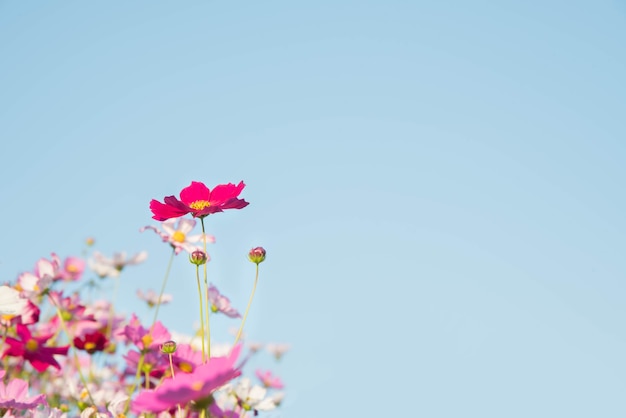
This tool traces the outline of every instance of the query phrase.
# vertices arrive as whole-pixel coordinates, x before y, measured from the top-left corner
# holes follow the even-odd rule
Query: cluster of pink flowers
[[[154,219],[161,222],[160,227],[146,226],[139,231],[152,230],[171,248],[173,257],[184,252],[196,271],[193,277],[198,281],[201,327],[197,335],[187,337],[169,329],[157,319],[159,306],[173,301],[171,295],[149,289],[137,289],[138,300],[155,310],[153,322],[143,324],[136,314],[120,315],[115,308],[115,300],[86,298],[83,294],[89,282],[118,280],[126,267],[143,263],[148,258],[145,251],[129,257],[123,251],[110,257],[91,249],[95,240],[89,238],[87,257],[68,257],[63,260],[55,254],[37,261],[32,271],[21,273],[15,280],[0,286],[0,324],[2,328],[0,351],[0,417],[97,417],[159,417],[242,418],[277,408],[284,398],[284,382],[270,369],[257,369],[251,377],[246,376],[246,363],[264,347],[278,361],[287,349],[288,345],[251,343],[241,338],[252,295],[243,316],[206,276],[207,243],[215,243],[215,237],[205,233],[204,217],[230,209],[242,209],[249,203],[239,197],[245,183],[219,185],[211,190],[199,181],[181,190],[180,199],[170,195],[162,201],[152,200],[149,206]],[[240,321],[239,331],[232,344],[221,350],[212,344],[209,324],[210,316]],[[259,264],[265,260],[266,252],[261,246],[249,251],[248,258],[257,266],[252,296],[259,276]],[[202,223],[202,231],[192,235],[198,219]],[[204,269],[204,291],[200,291],[200,273]],[[195,324],[195,318],[180,318]],[[162,289],[166,288],[167,274]]]

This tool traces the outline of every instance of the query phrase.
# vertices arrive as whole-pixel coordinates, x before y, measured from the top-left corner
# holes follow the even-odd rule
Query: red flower
[[[102,332],[96,331],[96,332],[88,334],[81,338],[75,337],[73,341],[76,348],[87,351],[90,355],[97,351],[103,351],[108,344],[108,339]]]
[[[180,194],[180,201],[174,196],[168,196],[164,198],[164,204],[154,199],[150,202],[150,208],[153,214],[153,219],[160,221],[164,221],[168,219],[183,216],[189,213],[194,217],[202,218],[210,214],[221,212],[226,209],[240,209],[250,204],[242,199],[237,198],[245,186],[242,180],[237,186],[231,183],[218,185],[211,191],[207,186],[200,182],[192,181],[191,185],[183,189]]]
[[[53,336],[48,335],[37,337],[33,337],[27,327],[22,324],[17,324],[16,331],[21,340],[10,337],[6,337],[6,344],[10,347],[4,352],[3,357],[8,356],[21,357],[25,360],[28,360],[38,372],[43,372],[50,366],[60,369],[59,363],[54,359],[53,355],[66,355],[70,346],[56,347],[44,347],[43,344]]]

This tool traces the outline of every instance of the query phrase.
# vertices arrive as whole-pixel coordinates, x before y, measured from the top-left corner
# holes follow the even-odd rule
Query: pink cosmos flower
[[[0,370],[0,408],[4,409],[13,408],[19,410],[32,410],[39,405],[47,406],[47,402],[44,394],[40,394],[32,397],[28,397],[28,382],[20,379],[12,379],[5,385],[2,381],[5,374],[5,370]]]
[[[24,325],[18,324],[16,328],[17,335],[21,338],[19,340],[11,337],[6,337],[6,343],[9,347],[4,352],[3,357],[9,356],[20,357],[30,362],[37,371],[42,372],[50,366],[60,369],[59,363],[54,359],[53,355],[66,355],[69,349],[69,345],[61,347],[47,347],[43,345],[53,335],[47,335],[36,337],[32,336],[28,328]]]
[[[195,400],[196,405],[204,403],[214,391],[241,374],[240,368],[235,368],[233,364],[237,361],[242,345],[237,345],[229,356],[223,357],[212,357],[208,363],[199,366],[191,373],[177,375],[175,379],[166,379],[156,390],[144,390],[136,397],[132,404],[131,409],[134,413],[167,411],[179,405],[184,406]]]
[[[153,219],[160,221],[164,221],[171,218],[175,218],[190,214],[194,217],[202,218],[210,214],[221,212],[226,209],[240,209],[246,207],[249,203],[242,199],[237,198],[245,186],[242,180],[237,186],[231,183],[218,185],[211,191],[207,186],[200,182],[192,181],[190,186],[183,189],[180,194],[180,200],[173,196],[168,196],[164,198],[164,204],[154,199],[150,201],[150,209],[153,214]]]
[[[61,292],[50,291],[49,296],[54,305],[58,307],[61,311],[64,319],[73,337],[80,337],[88,333],[92,333],[101,328],[100,324],[96,321],[93,315],[88,314],[85,306],[81,304],[78,293],[75,293],[65,298]],[[57,328],[61,326],[59,318],[55,315],[49,322]]]
[[[63,264],[63,269],[61,272],[62,279],[65,281],[76,281],[80,279],[85,269],[86,264],[84,260],[80,258],[71,256],[66,258]]]
[[[132,314],[129,324],[124,329],[124,334],[128,340],[137,346],[141,350],[157,347],[171,339],[171,335],[165,326],[159,321],[155,322],[151,332],[150,328],[144,328],[135,314]]]
[[[222,295],[214,285],[210,285],[208,292],[208,298],[212,312],[216,313],[221,312],[227,316],[231,318],[236,318],[241,316],[237,310],[231,306],[230,301],[226,296]]]
[[[279,377],[273,375],[271,371],[268,370],[264,372],[259,369],[257,369],[255,373],[256,375],[262,383],[265,388],[283,389],[284,385]]]
[[[194,349],[191,345],[187,344],[179,344],[175,352],[172,356],[173,365],[179,370],[185,373],[189,373],[194,371],[196,367],[202,364],[202,353]]]
[[[21,291],[23,295],[30,298],[38,296],[50,287],[53,281],[55,281],[61,278],[60,261],[57,255],[53,253],[51,255],[51,261],[43,258],[37,261],[33,273],[29,272],[22,273],[18,278],[17,288]]]
[[[149,376],[150,382],[145,382],[141,385],[144,387],[148,383],[153,386],[153,379],[160,380],[169,369],[169,363],[167,357],[162,355],[162,353],[154,351],[150,351],[143,354],[142,366],[142,370],[145,379],[145,373],[147,372]],[[129,376],[133,376],[136,374],[142,354],[140,352],[133,350],[129,350],[123,357],[126,362],[126,368],[124,373]]]
[[[196,221],[192,219],[182,218],[178,220],[169,219],[162,223],[163,232],[153,226],[146,226],[141,228],[140,232],[147,230],[152,230],[162,238],[163,242],[168,242],[174,249],[176,255],[184,250],[191,254],[195,251],[202,249],[196,244],[203,243],[205,237],[207,243],[215,243],[215,237],[207,234],[188,235],[196,225]]]

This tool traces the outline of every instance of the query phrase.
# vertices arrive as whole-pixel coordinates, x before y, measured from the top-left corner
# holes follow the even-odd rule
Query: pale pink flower
[[[266,346],[266,350],[276,358],[276,360],[281,360],[282,356],[292,347],[288,344],[281,343],[283,344],[268,343]]]
[[[84,260],[81,258],[71,256],[66,258],[63,264],[63,269],[61,272],[62,279],[66,281],[76,281],[80,279],[85,269],[86,264]]]
[[[255,353],[262,349],[263,347],[263,343],[257,342],[249,342],[248,345],[248,349],[249,349],[251,353]]]
[[[53,252],[51,255],[52,260],[48,260],[44,258],[37,261],[33,272],[25,272],[18,276],[17,285],[18,289],[21,290],[23,295],[29,298],[36,297],[38,296],[50,287],[53,281],[57,280],[61,277],[60,260]]]
[[[174,249],[175,255],[184,250],[190,254],[197,250],[203,249],[197,244],[204,243],[205,238],[207,243],[215,243],[215,237],[207,234],[188,235],[196,225],[196,221],[192,219],[181,218],[179,219],[169,219],[161,223],[163,231],[153,226],[146,226],[141,228],[140,232],[147,230],[151,230],[158,234],[164,242],[168,242]]]
[[[43,258],[37,261],[34,271],[35,275],[41,278],[49,278],[53,280],[59,280],[62,276],[61,263],[59,257],[55,253],[51,253],[51,260]]]
[[[236,318],[241,316],[237,310],[231,306],[230,300],[226,296],[222,295],[214,285],[210,285],[208,292],[208,298],[210,305],[211,310],[215,313],[220,312],[231,318]]]
[[[280,378],[276,376],[274,376],[270,370],[263,371],[258,368],[255,373],[265,388],[281,389],[285,388]]]
[[[0,408],[5,409],[12,408],[18,410],[32,410],[38,405],[48,405],[44,394],[40,394],[32,397],[28,397],[28,382],[20,379],[10,379],[6,386],[2,381],[5,374],[5,370],[0,370]]]
[[[173,299],[172,295],[167,294],[163,294],[160,299],[158,294],[154,290],[150,289],[145,294],[141,289],[137,289],[137,294],[138,298],[146,302],[150,308],[160,304],[162,305],[168,303]]]
[[[96,251],[93,254],[93,258],[89,260],[89,266],[96,274],[102,278],[107,277],[119,277],[119,274],[126,266],[139,264],[146,260],[148,255],[146,251],[142,251],[129,258],[128,259],[125,252],[114,253],[113,258],[108,258],[101,253]]]

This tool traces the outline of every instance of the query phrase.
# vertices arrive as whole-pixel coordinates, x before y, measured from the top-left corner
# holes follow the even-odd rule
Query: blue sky
[[[245,180],[248,208],[207,217],[207,230],[218,238],[210,250],[209,278],[243,310],[251,288],[255,269],[245,258],[248,249],[261,244],[268,250],[246,331],[253,340],[289,342],[293,348],[276,368],[288,386],[284,407],[268,417],[364,416],[484,417],[623,417],[626,374],[624,220],[626,56],[626,7],[621,1],[292,2],[139,1],[131,2],[0,2],[0,187],[5,238],[0,255],[0,281],[11,281],[53,251],[63,257],[80,254],[85,237],[94,236],[102,252],[149,250],[149,261],[122,274],[120,305],[148,317],[134,298],[136,288],[159,288],[170,252],[152,233],[139,234],[139,227],[153,223],[147,202],[177,193],[194,179],[210,185]],[[164,323],[187,332],[197,316],[194,272],[182,257],[176,260],[167,290],[175,300],[161,311]],[[225,319],[214,325],[226,342],[228,327],[238,325]]]

